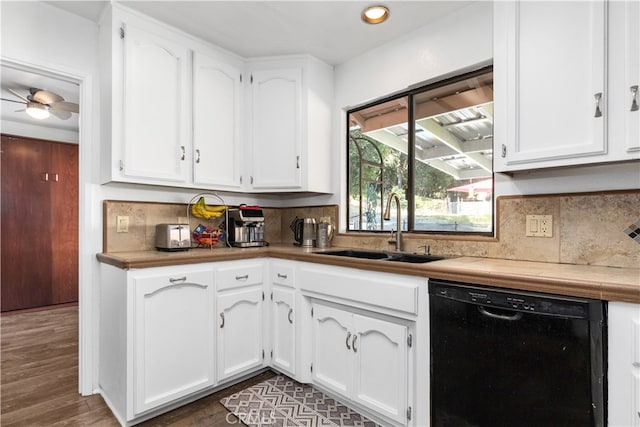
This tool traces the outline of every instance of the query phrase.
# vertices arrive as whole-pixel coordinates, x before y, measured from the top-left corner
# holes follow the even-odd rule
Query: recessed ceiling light
[[[383,22],[388,18],[389,14],[389,10],[385,6],[379,5],[374,5],[366,8],[362,13],[361,18],[365,23],[372,24],[377,24]]]

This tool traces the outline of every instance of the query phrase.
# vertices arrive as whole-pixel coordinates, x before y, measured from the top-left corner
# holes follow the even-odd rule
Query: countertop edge
[[[133,269],[259,258],[267,257],[383,272],[471,283],[520,290],[542,292],[612,301],[640,303],[640,269],[620,269],[612,267],[586,266],[486,258],[460,257],[447,259],[424,264],[411,264],[330,256],[319,256],[316,250],[286,247],[264,247],[264,248],[194,251],[179,253],[134,252],[122,253],[99,253],[95,255],[99,261],[125,270]],[[614,278],[616,272],[624,271],[628,274],[638,274],[638,284],[627,281],[603,280],[596,274],[581,274],[588,271],[605,272]],[[519,266],[531,273],[513,272]],[[563,276],[575,275],[579,272],[580,278]]]

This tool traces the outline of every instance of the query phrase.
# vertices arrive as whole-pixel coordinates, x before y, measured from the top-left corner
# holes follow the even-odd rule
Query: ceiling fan
[[[36,88],[29,88],[29,94],[25,97],[16,91],[9,88],[8,91],[20,99],[20,101],[2,98],[0,99],[11,102],[21,103],[26,105],[25,109],[16,111],[25,111],[32,117],[39,119],[43,119],[48,118],[51,113],[60,119],[65,120],[69,119],[73,113],[79,113],[79,104],[65,101],[63,97],[53,92]]]

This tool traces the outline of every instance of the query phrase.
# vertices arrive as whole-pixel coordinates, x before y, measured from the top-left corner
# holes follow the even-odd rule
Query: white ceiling
[[[337,65],[387,42],[400,37],[460,8],[467,6],[473,1],[401,1],[391,0],[384,2],[390,9],[389,21],[376,25],[366,25],[359,18],[365,5],[377,3],[373,1],[340,0],[336,1],[216,1],[140,1],[120,1],[120,3],[244,57],[251,57],[308,53],[332,65]],[[1,98],[16,99],[7,89],[11,88],[27,96],[30,86],[57,92],[68,101],[78,102],[79,92],[77,86],[45,76],[2,67],[1,82]],[[98,19],[108,1],[61,1],[53,0],[46,3],[98,23]],[[1,101],[1,119],[34,124],[35,119],[14,111],[23,108],[20,104]],[[51,117],[36,124],[65,130],[78,131],[78,115],[74,114],[72,118],[64,121]]]
[[[426,25],[430,22],[472,3],[472,1],[453,0],[443,1],[402,1],[398,0],[382,1],[390,10],[390,18],[382,24],[368,25],[361,21],[360,16],[364,6],[380,2],[359,0],[317,1],[216,1],[121,1],[120,3],[240,55],[246,57],[308,53],[332,65],[337,65],[380,45]],[[100,14],[107,1],[48,1],[53,5],[97,22]]]

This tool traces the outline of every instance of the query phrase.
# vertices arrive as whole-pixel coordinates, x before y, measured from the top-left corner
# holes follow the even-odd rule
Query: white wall
[[[410,86],[481,63],[492,60],[493,54],[493,36],[492,2],[480,2],[465,7],[402,38],[386,44],[336,67],[335,86],[335,109],[332,157],[335,195],[327,200],[344,205],[343,195],[346,190],[346,110],[404,90]],[[512,177],[496,173],[495,196],[508,195],[562,193],[640,188],[640,176],[637,163],[558,169],[516,174]]]

